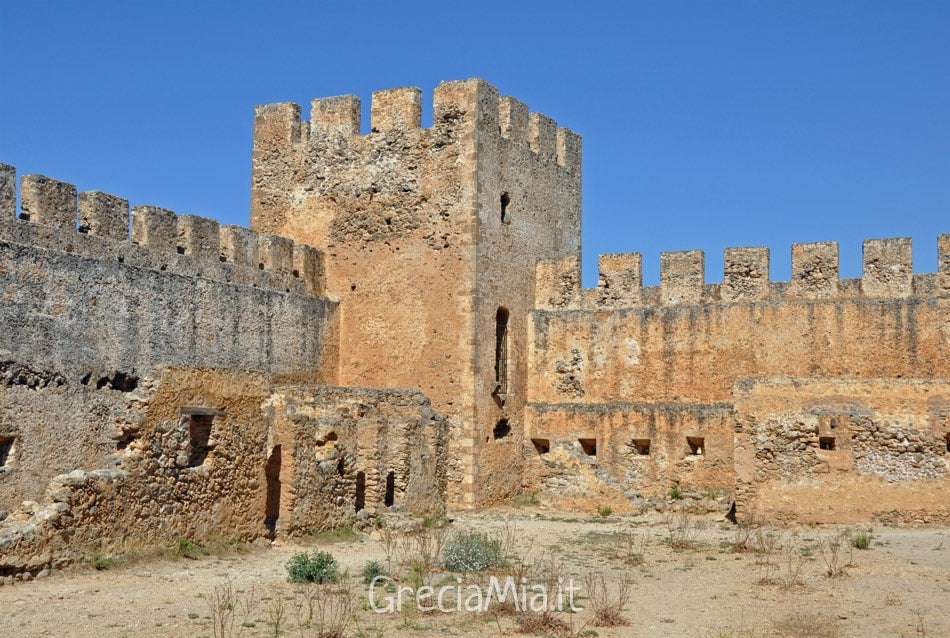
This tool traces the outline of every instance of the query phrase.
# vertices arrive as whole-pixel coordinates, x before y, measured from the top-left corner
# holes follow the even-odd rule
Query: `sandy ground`
[[[950,530],[876,528],[868,550],[841,549],[841,564],[851,563],[840,578],[827,578],[825,558],[816,546],[840,531],[834,528],[777,530],[780,537],[772,553],[734,552],[735,527],[715,517],[690,519],[695,527],[690,549],[674,550],[669,546],[669,526],[662,516],[593,518],[523,510],[458,516],[452,529],[501,530],[506,523],[515,531],[517,551],[533,556],[549,555],[560,577],[581,579],[586,572],[604,572],[613,587],[625,576],[632,580],[631,597],[622,614],[629,624],[622,627],[595,627],[589,624],[590,612],[554,614],[572,624],[576,636],[682,636],[751,638],[761,636],[888,636],[925,637],[950,636]],[[331,551],[350,575],[356,619],[347,629],[346,636],[415,636],[433,633],[452,636],[519,635],[514,617],[489,613],[423,614],[410,609],[402,614],[377,614],[366,608],[366,591],[357,574],[368,559],[386,560],[386,553],[376,534],[360,534],[358,540],[287,542],[228,556],[135,562],[98,571],[88,567],[0,589],[0,636],[140,637],[151,636],[213,636],[209,601],[216,587],[230,582],[237,596],[257,602],[253,614],[235,625],[232,636],[274,636],[273,611],[283,604],[287,617],[280,636],[317,635],[294,624],[295,599],[300,600],[301,586],[287,583],[285,565],[292,553],[317,547]]]

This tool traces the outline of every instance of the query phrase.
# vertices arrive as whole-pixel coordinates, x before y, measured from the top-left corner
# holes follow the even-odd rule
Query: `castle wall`
[[[336,304],[319,296],[323,291],[322,258],[316,249],[193,216],[181,216],[153,207],[133,208],[130,221],[127,201],[104,193],[87,192],[77,195],[73,186],[33,174],[22,177],[20,220],[14,217],[11,167],[2,167],[5,208],[0,217],[0,288],[4,301],[0,315],[0,435],[14,440],[0,472],[0,507],[39,497],[51,476],[74,469],[106,467],[105,462],[122,442],[118,427],[125,421],[126,399],[141,379],[169,366],[205,367],[258,372],[299,381],[333,381],[336,373]]]
[[[529,401],[540,406],[563,407],[567,413],[579,406],[610,406],[627,403],[727,404],[733,401],[733,386],[739,378],[813,376],[849,378],[900,377],[946,377],[950,372],[950,271],[946,258],[948,237],[940,237],[941,272],[916,276],[910,269],[910,240],[872,240],[865,243],[865,276],[859,280],[838,280],[836,244],[800,244],[793,248],[793,279],[789,282],[768,282],[768,249],[728,249],[723,284],[704,285],[702,252],[666,253],[661,260],[661,286],[643,289],[639,254],[601,256],[600,285],[594,289],[582,289],[576,260],[568,259],[538,265],[538,309],[530,322],[530,366],[537,372],[530,377]],[[712,440],[705,454],[720,453],[712,445],[732,446],[730,440]],[[587,422],[574,418],[572,436],[581,436]],[[610,425],[603,424],[586,435],[608,436]],[[700,477],[674,473],[665,480],[696,480]],[[677,436],[683,446],[690,427],[680,427]],[[716,472],[714,481],[720,482],[724,475]]]
[[[20,577],[83,560],[96,551],[108,555],[144,545],[168,545],[182,538],[200,542],[216,539],[248,541],[270,533],[268,515],[277,514],[277,532],[308,533],[319,527],[343,525],[356,519],[354,473],[363,469],[374,478],[367,490],[367,509],[383,510],[385,495],[378,483],[378,472],[396,470],[393,504],[416,514],[439,513],[444,509],[446,444],[446,419],[432,412],[424,396],[414,391],[296,385],[271,385],[267,375],[243,371],[167,368],[156,379],[144,379],[135,392],[123,396],[127,418],[121,429],[126,445],[112,452],[102,466],[80,467],[52,478],[39,498],[11,508],[0,519],[0,578]]]
[[[432,129],[420,128],[422,99],[419,89],[403,88],[373,93],[370,134],[360,135],[359,98],[346,96],[313,100],[310,122],[301,122],[297,104],[259,106],[255,113],[254,170],[252,180],[252,227],[318,246],[327,256],[327,291],[340,301],[340,384],[418,388],[432,399],[434,408],[448,415],[452,426],[449,501],[458,504],[484,503],[510,492],[520,483],[520,462],[509,455],[509,441],[492,444],[494,425],[503,417],[520,433],[526,380],[526,316],[532,305],[535,260],[579,254],[580,139],[510,98],[500,99],[496,89],[478,80],[443,83],[435,90]],[[509,376],[513,390],[502,408],[493,397],[496,311],[503,306],[510,311]],[[510,198],[508,222],[500,221],[500,199],[505,192]]]
[[[736,506],[740,521],[755,518],[798,523],[855,523],[875,520],[885,523],[946,523],[950,518],[950,382],[946,379],[838,379],[790,378],[749,380],[736,383]]]

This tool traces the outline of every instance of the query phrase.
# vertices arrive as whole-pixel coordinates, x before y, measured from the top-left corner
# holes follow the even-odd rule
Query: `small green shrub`
[[[95,570],[106,570],[113,566],[114,561],[111,559],[97,552],[90,556],[90,561]]]
[[[506,565],[500,540],[490,538],[486,533],[470,531],[472,532],[459,532],[448,541],[443,552],[443,563],[446,569],[455,572],[478,572],[490,567],[501,567]]]
[[[189,539],[182,537],[178,541],[175,547],[175,553],[180,557],[192,559],[197,559],[206,554],[207,553],[201,545]]]
[[[606,505],[598,506],[598,515],[603,518],[609,517],[613,512],[612,508]]]
[[[337,560],[328,552],[313,551],[309,556],[306,552],[295,553],[288,562],[286,566],[289,582],[311,582],[319,584],[338,581],[339,577]]]
[[[861,532],[861,533],[854,535],[851,540],[852,545],[855,549],[866,550],[870,548],[871,542],[874,536],[869,532]]]
[[[684,497],[684,493],[682,489],[679,485],[673,485],[670,490],[669,495],[670,500],[680,500]]]
[[[378,577],[388,576],[388,571],[379,561],[371,560],[366,562],[361,571],[361,577],[364,584],[369,584]]]

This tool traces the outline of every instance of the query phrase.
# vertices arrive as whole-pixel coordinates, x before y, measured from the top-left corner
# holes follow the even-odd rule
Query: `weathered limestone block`
[[[790,287],[791,295],[808,298],[825,298],[834,296],[838,293],[839,283],[839,269],[838,244],[834,242],[819,242],[815,243],[796,244],[792,245],[792,277]]]
[[[353,95],[338,96],[312,100],[311,107],[310,132],[312,140],[317,137],[352,137],[360,134],[360,101],[358,97]]]
[[[724,252],[724,278],[721,290],[722,301],[743,301],[764,299],[769,293],[769,278],[770,256],[768,247],[752,247],[748,248],[727,248]]]
[[[549,261],[540,261],[536,268],[536,307],[543,309],[563,309],[576,308],[579,302],[581,285],[580,278],[580,267],[577,258],[570,257],[561,260]]]
[[[0,164],[0,218],[13,218],[16,214],[16,186],[15,182],[16,174],[15,167],[4,164]]]
[[[220,254],[219,233],[219,223],[215,220],[192,215],[182,215],[177,218],[177,248],[180,253],[197,257],[217,260]]]
[[[499,107],[499,114],[502,136],[512,140],[527,141],[529,121],[529,109],[527,105],[511,97],[506,96],[500,98]]]
[[[32,222],[59,229],[67,229],[76,230],[77,191],[74,185],[58,181],[42,175],[24,175],[21,179],[21,217]]]
[[[673,305],[698,303],[702,296],[705,279],[704,274],[704,252],[699,250],[667,252],[661,254],[661,296],[663,305]]]
[[[124,241],[129,239],[129,201],[117,196],[99,191],[85,191],[79,194],[78,206],[79,222],[78,231],[113,240]]]
[[[371,127],[373,132],[391,132],[418,129],[421,125],[421,90],[415,87],[403,87],[389,90],[377,91],[372,94],[371,117]]]
[[[642,257],[640,253],[625,253],[621,254],[608,254],[600,255],[598,260],[599,274],[598,288],[600,292],[599,299],[600,303],[609,306],[621,307],[635,305],[640,302],[642,293]]]
[[[164,251],[174,252],[177,247],[177,238],[178,234],[176,214],[169,210],[154,206],[137,206],[132,208],[131,215],[131,241],[136,244]]]
[[[863,276],[861,282],[861,290],[864,295],[875,298],[900,297],[909,297],[913,291],[912,252],[912,238],[897,238],[895,239],[877,239],[865,240],[863,244]]]
[[[226,262],[241,266],[256,268],[260,262],[258,252],[258,234],[243,227],[232,225],[224,225],[219,228],[220,257]]]

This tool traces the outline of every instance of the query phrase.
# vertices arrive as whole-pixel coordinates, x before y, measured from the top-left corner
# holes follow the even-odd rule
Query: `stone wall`
[[[452,427],[449,495],[453,504],[486,504],[512,493],[521,482],[521,459],[507,455],[507,443],[495,444],[495,425],[506,419],[512,436],[521,439],[528,370],[526,354],[527,314],[533,306],[535,262],[580,253],[580,138],[512,98],[500,98],[495,88],[479,80],[440,83],[433,96],[433,127],[421,128],[422,94],[412,87],[373,93],[369,134],[360,135],[360,99],[348,95],[312,101],[309,121],[301,121],[299,105],[284,103],[256,108],[251,221],[253,228],[318,246],[326,254],[328,291],[341,301],[340,384],[347,385],[418,388],[431,398],[436,409],[449,416]],[[508,392],[494,392],[496,317],[499,307],[508,310]]]
[[[81,560],[94,552],[119,552],[140,546],[170,544],[183,537],[196,541],[233,538],[245,541],[278,532],[293,534],[355,522],[356,472],[366,472],[365,512],[379,514],[387,511],[386,476],[394,471],[392,505],[418,515],[444,512],[446,479],[447,429],[445,418],[434,413],[419,392],[298,385],[271,385],[266,375],[258,373],[192,369],[167,369],[157,379],[143,379],[135,391],[122,395],[127,419],[118,431],[122,445],[113,448],[102,466],[76,466],[50,480],[42,496],[6,509],[0,515],[0,577],[28,578],[43,570]]]
[[[735,416],[737,513],[740,519],[760,518],[789,522],[814,523],[880,521],[886,523],[946,523],[950,518],[950,379],[876,379],[854,380],[800,378],[747,380],[737,383]]]
[[[0,473],[0,507],[39,497],[51,477],[71,469],[105,467],[109,456],[123,443],[121,429],[127,420],[127,397],[142,379],[170,366],[203,367],[259,372],[301,382],[331,382],[336,378],[337,304],[322,297],[324,282],[322,255],[313,248],[193,216],[181,216],[153,207],[135,207],[130,215],[127,201],[98,191],[77,194],[73,186],[37,175],[22,176],[20,220],[14,217],[13,167],[0,166],[0,205],[0,291],[4,302],[0,311],[0,435],[12,440]]]
[[[279,445],[281,462],[279,477],[286,495],[281,500],[277,531],[296,533],[351,523],[359,518],[383,513],[390,508],[437,516],[445,512],[448,427],[446,419],[432,411],[428,398],[416,391],[300,386],[277,386],[265,409],[270,422],[270,454]]]

